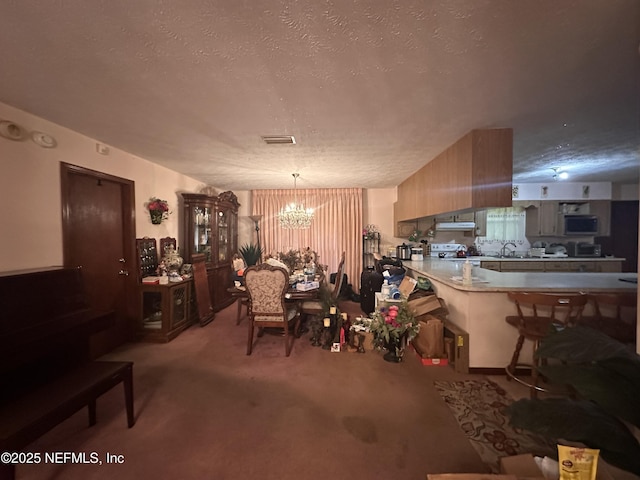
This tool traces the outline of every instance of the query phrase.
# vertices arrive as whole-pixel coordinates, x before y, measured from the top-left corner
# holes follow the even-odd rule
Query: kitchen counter
[[[599,292],[637,292],[637,273],[596,273],[582,272],[576,273],[560,272],[556,273],[534,272],[498,272],[475,266],[472,272],[474,280],[471,285],[462,285],[461,280],[463,262],[467,259],[450,259],[430,258],[423,261],[403,261],[407,274],[414,278],[421,276],[429,279],[437,296],[443,300],[449,312],[448,319],[469,334],[469,365],[472,372],[501,369],[509,363],[518,336],[517,330],[504,322],[506,316],[515,314],[515,306],[506,293],[510,291],[531,291],[555,293],[570,292],[594,293]],[[521,358],[525,361],[531,361],[532,351],[530,342],[525,342]],[[503,261],[508,259],[488,257],[470,257],[475,264],[481,258]],[[536,261],[544,261],[545,259],[532,258]],[[525,259],[514,258],[513,260],[521,261]],[[567,258],[562,260],[573,261]]]
[[[413,277],[420,275],[442,283],[458,290],[484,292],[505,292],[515,290],[550,292],[564,291],[605,292],[632,291],[637,289],[637,285],[628,281],[637,280],[637,273],[631,273],[550,272],[499,272],[479,267],[479,263],[483,261],[549,261],[558,262],[585,261],[585,258],[563,258],[559,260],[555,258],[531,258],[527,259],[515,258],[469,257],[470,262],[474,265],[472,276],[474,280],[471,285],[464,285],[454,277],[462,277],[462,266],[466,258],[430,258],[419,262],[403,261],[403,265],[414,273]],[[589,258],[588,261],[611,261],[606,258]]]

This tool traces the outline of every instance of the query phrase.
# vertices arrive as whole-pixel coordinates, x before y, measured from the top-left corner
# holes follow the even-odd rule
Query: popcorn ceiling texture
[[[299,188],[334,187],[381,188],[395,186],[473,128],[514,127],[514,182],[550,181],[552,167],[567,167],[574,181],[637,181],[639,160],[640,1],[634,0],[531,0],[526,2],[499,0],[292,0],[183,0],[179,2],[114,0],[110,2],[14,0],[0,3],[0,43],[5,49],[0,77],[0,100],[111,145],[223,189],[292,188],[291,173],[300,172]],[[260,135],[295,135],[297,145],[265,145]]]

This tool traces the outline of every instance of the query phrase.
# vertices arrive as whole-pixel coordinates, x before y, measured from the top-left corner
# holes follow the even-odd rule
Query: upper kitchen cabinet
[[[533,201],[528,203],[526,210],[526,221],[525,234],[527,237],[546,236],[557,236],[557,220],[559,212],[559,205],[557,201]]]
[[[470,132],[432,160],[398,186],[398,200],[394,206],[394,218],[396,222],[413,220],[425,217],[471,210],[511,206],[512,171],[513,155],[513,129],[479,129]]]
[[[611,236],[611,200],[592,200],[589,202],[590,210],[590,214],[598,217],[598,236]]]

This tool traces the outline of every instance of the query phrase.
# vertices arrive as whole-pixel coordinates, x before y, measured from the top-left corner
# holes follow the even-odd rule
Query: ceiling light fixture
[[[310,227],[314,214],[313,209],[309,208],[305,209],[303,204],[297,204],[297,179],[299,176],[298,172],[293,174],[294,180],[294,202],[287,205],[281,209],[278,215],[279,222],[281,227],[287,229],[306,229]]]
[[[276,144],[296,144],[294,136],[290,135],[272,135],[270,136],[263,136],[261,137],[264,142],[269,145]]]
[[[569,176],[567,172],[563,171],[559,171],[561,167],[552,167],[550,168],[554,171],[553,178],[555,181],[567,179]]]

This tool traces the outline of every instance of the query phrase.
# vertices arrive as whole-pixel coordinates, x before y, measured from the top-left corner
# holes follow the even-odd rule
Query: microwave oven
[[[588,235],[593,236],[598,234],[599,226],[598,217],[591,215],[559,215],[558,220],[558,234],[566,236],[584,236]]]
[[[567,242],[566,246],[568,257],[601,257],[601,245],[597,244],[578,242]]]

